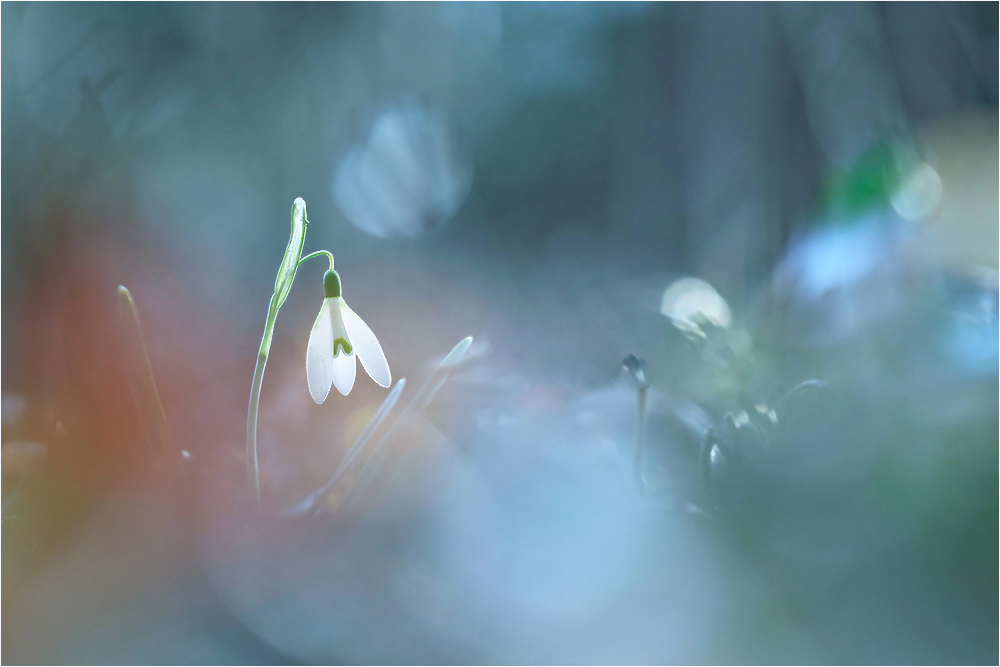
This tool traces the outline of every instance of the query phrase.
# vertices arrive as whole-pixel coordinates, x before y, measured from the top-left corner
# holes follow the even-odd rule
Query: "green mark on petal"
[[[353,349],[349,342],[343,337],[337,337],[334,342],[334,356],[338,356],[338,348],[340,348],[345,354],[349,355],[352,353]]]

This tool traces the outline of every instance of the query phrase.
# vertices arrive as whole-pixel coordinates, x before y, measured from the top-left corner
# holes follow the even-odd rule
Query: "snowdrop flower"
[[[341,281],[336,271],[330,270],[324,275],[324,288],[325,298],[311,332],[307,348],[307,382],[311,396],[317,404],[324,402],[333,384],[342,395],[348,395],[354,384],[356,373],[356,357],[360,359],[365,370],[374,381],[383,387],[389,387],[391,380],[390,370],[379,342],[369,327],[347,304],[341,295]]]

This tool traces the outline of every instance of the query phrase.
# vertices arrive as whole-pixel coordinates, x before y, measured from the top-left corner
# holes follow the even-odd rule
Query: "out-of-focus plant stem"
[[[644,452],[646,435],[646,413],[648,390],[648,386],[642,385],[638,389],[638,409],[636,433],[636,441],[633,464],[635,481],[637,488],[642,495],[646,495],[648,491],[646,481],[643,475]]]

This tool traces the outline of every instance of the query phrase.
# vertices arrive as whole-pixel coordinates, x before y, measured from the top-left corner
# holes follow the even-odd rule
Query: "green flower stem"
[[[257,424],[262,381],[272,340],[274,327],[278,313],[284,299],[279,299],[279,293],[275,292],[271,297],[264,332],[258,353],[252,384],[248,413],[247,436],[247,472],[248,484],[259,506],[261,500],[257,450]],[[301,258],[296,264],[296,268],[309,259],[325,256],[328,260],[332,272],[334,264],[334,257],[329,251],[319,250]]]
[[[334,266],[334,256],[328,251],[324,250],[320,250],[309,254],[299,260],[296,266],[300,266],[308,260],[320,256],[327,256],[329,263],[329,270],[333,272]]]
[[[252,383],[247,422],[247,471],[248,485],[258,505],[261,503],[261,495],[257,451],[257,422],[262,381],[272,340],[274,327],[278,313],[289,293],[299,266],[309,259],[324,256],[328,259],[331,273],[333,271],[334,257],[329,251],[320,250],[301,257],[308,223],[306,212],[306,205],[303,199],[297,198],[293,203],[291,214],[291,228],[289,240],[275,279],[274,292],[270,300],[264,332],[259,349]]]
[[[262,381],[272,340],[275,321],[280,307],[277,292],[271,296],[264,332],[257,357],[251,391],[248,413],[247,444],[247,469],[248,483],[259,506],[261,501],[256,438],[258,412]]]

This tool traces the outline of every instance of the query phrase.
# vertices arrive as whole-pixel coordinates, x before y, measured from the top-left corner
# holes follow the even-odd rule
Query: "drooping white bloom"
[[[365,370],[374,381],[385,388],[391,384],[391,374],[380,344],[372,331],[342,298],[339,277],[334,271],[328,271],[324,279],[325,298],[310,335],[307,350],[307,382],[311,396],[316,403],[322,403],[328,396],[331,385],[335,385],[340,393],[346,396],[352,389],[356,375],[356,357],[360,359]]]

